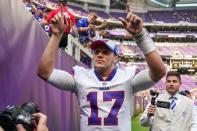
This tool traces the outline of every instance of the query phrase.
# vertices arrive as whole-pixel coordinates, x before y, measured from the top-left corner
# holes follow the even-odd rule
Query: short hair
[[[95,11],[93,11],[88,14],[91,15],[96,18],[97,18],[97,15]]]
[[[185,91],[181,91],[178,93],[184,96],[186,96],[187,95]]]
[[[169,76],[176,76],[179,80],[181,83],[181,77],[179,73],[175,71],[168,71],[166,76],[166,80]]]
[[[191,94],[191,92],[187,90],[185,90],[186,95],[187,94]]]
[[[178,93],[184,96],[191,95],[190,91],[186,90],[185,91],[181,91]]]
[[[57,0],[55,1],[64,5],[67,5],[67,0]]]

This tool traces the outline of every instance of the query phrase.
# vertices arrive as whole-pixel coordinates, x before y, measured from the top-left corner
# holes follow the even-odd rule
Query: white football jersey
[[[81,131],[131,131],[131,115],[132,94],[138,91],[146,89],[150,87],[156,83],[151,80],[149,74],[149,69],[141,71],[135,76],[136,70],[136,66],[124,68],[124,69],[117,68],[113,70],[106,80],[103,80],[101,76],[93,69],[86,69],[82,67],[76,66],[74,69],[74,76],[65,71],[54,69],[47,81],[48,82],[58,88],[62,90],[66,90],[70,91],[75,92],[78,98],[79,103],[80,107],[80,127]]]
[[[77,95],[80,106],[80,127],[81,131],[131,131],[131,118],[132,88],[131,86],[132,80],[135,74],[136,69],[135,67],[123,70],[119,68],[115,69],[108,78],[104,81],[94,69],[86,69],[82,67],[76,66],[74,69],[74,77],[76,84],[75,90]]]

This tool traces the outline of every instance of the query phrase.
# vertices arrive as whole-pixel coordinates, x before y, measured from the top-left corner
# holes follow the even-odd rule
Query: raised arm
[[[54,68],[55,60],[59,44],[64,31],[66,27],[66,23],[67,23],[62,13],[58,13],[58,14],[54,16],[54,17],[51,21],[52,34],[51,38],[48,43],[46,49],[45,49],[40,61],[38,69],[38,75],[43,79],[47,81]]]
[[[156,82],[160,80],[165,74],[166,73],[166,69],[164,64],[160,56],[156,50],[156,47],[152,39],[149,35],[145,28],[143,28],[143,20],[139,17],[130,12],[129,12],[126,19],[122,18],[119,19],[122,21],[124,27],[128,32],[132,34],[138,46],[144,54],[149,68],[149,74],[151,79]]]

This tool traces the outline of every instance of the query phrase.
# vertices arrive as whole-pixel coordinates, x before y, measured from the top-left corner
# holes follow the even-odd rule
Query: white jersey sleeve
[[[137,66],[127,66],[129,67],[125,67],[124,69],[129,77],[132,78],[135,76],[137,70]]]
[[[75,82],[75,81],[72,75],[67,72],[62,70],[54,69],[48,79],[47,82],[56,87],[62,90],[65,90],[74,92],[76,87]]]
[[[135,93],[141,90],[144,90],[149,88],[155,84],[155,82],[150,78],[149,71],[150,70],[146,69],[139,72],[139,73],[135,75],[132,81],[132,85],[133,93]]]

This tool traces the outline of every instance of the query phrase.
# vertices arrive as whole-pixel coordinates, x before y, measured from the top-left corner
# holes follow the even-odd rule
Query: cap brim
[[[109,48],[106,43],[106,41],[102,40],[96,40],[95,42],[94,40],[90,46],[91,49],[94,50],[99,46],[103,45],[107,45],[105,46]]]

